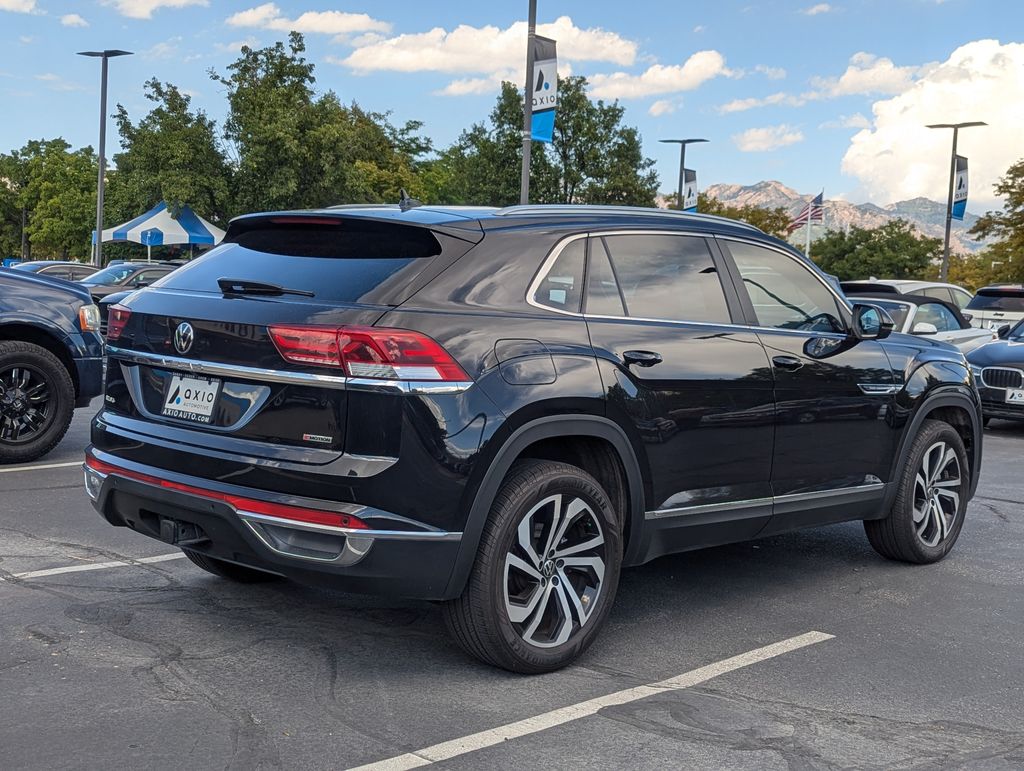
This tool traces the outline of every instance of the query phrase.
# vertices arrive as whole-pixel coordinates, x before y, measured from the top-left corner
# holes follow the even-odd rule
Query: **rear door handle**
[[[803,366],[803,362],[799,359],[793,356],[785,355],[776,355],[772,360],[774,365],[782,370],[793,371],[799,370]]]
[[[662,362],[663,360],[662,356],[657,352],[641,350],[629,350],[623,352],[622,356],[625,364],[628,366],[634,364],[641,367],[650,367]]]

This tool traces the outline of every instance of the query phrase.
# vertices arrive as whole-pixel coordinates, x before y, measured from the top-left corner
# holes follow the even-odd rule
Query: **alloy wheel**
[[[42,373],[33,367],[18,365],[0,373],[0,441],[12,444],[18,444],[32,441],[49,425],[53,410],[53,395],[48,381]]]
[[[924,454],[915,479],[913,521],[917,536],[927,547],[935,547],[947,538],[952,529],[960,508],[960,491],[963,484],[959,457],[953,448],[944,441],[938,441],[930,446]]]
[[[548,648],[563,644],[588,623],[597,607],[604,583],[606,543],[599,519],[589,504],[577,496],[556,494],[545,498],[530,509],[518,525],[513,543],[504,560],[503,591],[506,611],[513,626],[524,641],[533,646]]]

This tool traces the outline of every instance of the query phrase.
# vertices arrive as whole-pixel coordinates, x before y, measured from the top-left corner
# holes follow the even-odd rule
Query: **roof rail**
[[[604,205],[550,204],[546,205],[514,205],[505,207],[493,212],[494,216],[569,216],[585,214],[614,214],[626,216],[649,217],[668,217],[715,222],[723,222],[760,233],[764,232],[757,227],[745,222],[715,215],[656,208]]]
[[[366,209],[396,209],[400,208],[400,204],[381,203],[355,203],[353,204],[339,204],[326,207],[326,209],[333,210],[342,210],[347,209],[351,210]]]

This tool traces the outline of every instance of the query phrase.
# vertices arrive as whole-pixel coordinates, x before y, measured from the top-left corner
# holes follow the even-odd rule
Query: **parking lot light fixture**
[[[116,49],[108,49],[101,51],[88,51],[78,52],[78,55],[102,59],[101,73],[100,112],[98,158],[97,204],[95,243],[93,254],[93,264],[102,268],[102,243],[105,161],[105,147],[108,63],[109,58],[131,55],[132,52]]]
[[[948,275],[952,213],[956,172],[956,164],[958,131],[963,128],[987,126],[986,122],[979,121],[951,124],[930,124],[925,127],[932,129],[953,129],[952,152],[950,166],[950,173],[944,239],[944,247],[940,273],[940,281],[946,282]]]

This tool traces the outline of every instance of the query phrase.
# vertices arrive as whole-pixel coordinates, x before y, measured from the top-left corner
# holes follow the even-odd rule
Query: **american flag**
[[[823,222],[823,191],[803,208],[790,222],[788,228],[788,232],[791,233],[810,222]]]

